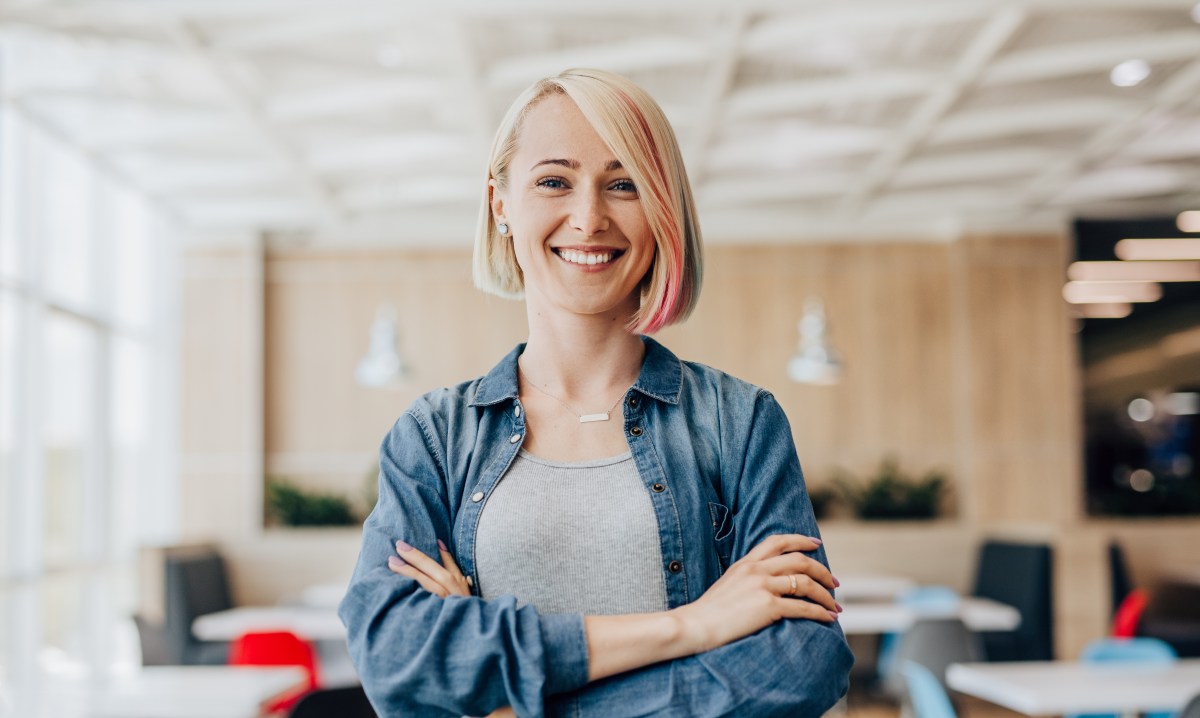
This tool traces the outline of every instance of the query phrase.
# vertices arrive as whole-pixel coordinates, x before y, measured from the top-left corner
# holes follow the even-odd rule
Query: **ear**
[[[499,223],[506,221],[504,210],[504,192],[497,187],[496,179],[489,179],[488,183],[489,187],[489,200],[494,222]]]

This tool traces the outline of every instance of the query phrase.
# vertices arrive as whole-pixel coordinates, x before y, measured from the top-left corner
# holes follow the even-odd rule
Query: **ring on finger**
[[[798,590],[798,585],[797,580],[795,574],[789,575],[790,585],[790,595],[795,596]]]

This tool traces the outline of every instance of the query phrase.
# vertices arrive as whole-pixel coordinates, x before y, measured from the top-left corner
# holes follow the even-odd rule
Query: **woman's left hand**
[[[402,541],[396,541],[397,556],[389,556],[388,567],[392,572],[414,579],[425,589],[443,598],[453,595],[470,596],[469,584],[444,543],[439,538],[438,543],[441,562],[427,556],[419,550]]]

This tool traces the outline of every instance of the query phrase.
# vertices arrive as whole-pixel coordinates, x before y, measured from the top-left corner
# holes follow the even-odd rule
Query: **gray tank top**
[[[630,454],[579,463],[549,462],[522,450],[489,497],[480,515],[476,539],[476,562],[479,591],[484,599],[513,594],[521,605],[531,604],[542,613],[581,613],[585,615],[611,615],[662,611],[668,608],[658,527],[651,501]]]

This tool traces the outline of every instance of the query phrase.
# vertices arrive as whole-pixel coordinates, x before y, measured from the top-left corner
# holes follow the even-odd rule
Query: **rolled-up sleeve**
[[[399,538],[430,556],[437,556],[437,540],[451,537],[452,516],[445,478],[445,451],[418,412],[411,409],[402,416],[385,439],[380,454],[379,501],[365,523],[362,549],[346,596],[338,612],[347,629],[349,651],[366,692],[381,716],[401,715],[444,716],[483,715],[510,704],[520,716],[542,716],[547,696],[581,687],[587,683],[587,649],[582,615],[541,615],[532,607],[518,607],[512,597],[488,601],[475,597],[452,596],[444,600],[420,588],[417,582],[389,571],[386,564]]]

